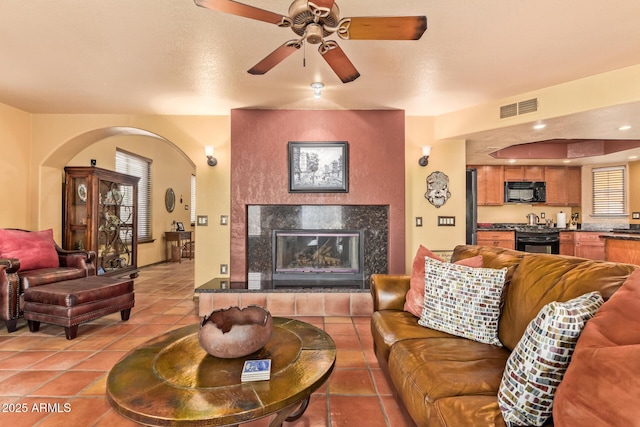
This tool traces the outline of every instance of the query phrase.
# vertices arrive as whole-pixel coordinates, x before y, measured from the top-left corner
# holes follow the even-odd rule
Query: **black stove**
[[[517,250],[528,252],[539,253],[559,254],[559,230],[543,226],[521,226],[515,228],[515,245]]]

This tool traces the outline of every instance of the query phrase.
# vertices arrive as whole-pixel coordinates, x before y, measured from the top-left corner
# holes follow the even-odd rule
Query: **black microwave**
[[[504,182],[504,203],[542,203],[546,202],[546,182]]]

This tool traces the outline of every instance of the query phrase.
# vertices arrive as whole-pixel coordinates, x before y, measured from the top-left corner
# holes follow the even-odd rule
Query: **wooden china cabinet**
[[[63,200],[63,249],[82,249],[95,251],[97,257],[96,262],[97,274],[111,275],[128,273],[132,277],[137,277],[137,225],[138,177],[128,175],[95,167],[65,167],[65,186]]]

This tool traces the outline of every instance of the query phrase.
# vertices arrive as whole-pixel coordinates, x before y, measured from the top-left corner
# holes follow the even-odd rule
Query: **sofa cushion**
[[[497,269],[476,268],[441,262],[425,258],[425,286],[423,311],[419,321],[420,325],[484,343],[502,346],[497,336],[502,294],[507,268]]]
[[[418,325],[418,319],[410,313],[404,311],[390,310],[382,310],[373,313],[371,319],[371,325],[374,347],[378,356],[383,358],[384,361],[388,360],[390,349],[398,341],[415,339],[453,337],[452,335],[439,331]]]
[[[404,310],[409,312],[417,317],[421,317],[424,300],[425,279],[425,257],[444,262],[444,259],[435,254],[427,248],[422,245],[420,245],[414,258],[410,282],[410,288],[406,295]],[[457,261],[456,264],[463,265],[476,268],[483,267],[483,259],[480,255],[464,259]]]
[[[553,417],[557,427],[571,425],[596,427],[637,425],[640,419],[640,406],[637,401],[640,394],[640,307],[640,269],[637,269],[615,294],[600,308],[596,314],[586,325],[577,343],[570,365],[556,393],[553,409]],[[624,408],[624,410],[616,410],[612,408]]]
[[[427,425],[426,421],[431,419],[434,403],[440,399],[453,396],[482,395],[492,396],[494,401],[509,352],[501,347],[485,344],[459,337],[438,338],[404,340],[399,342],[391,348],[388,365],[390,377],[399,396],[414,420],[420,420],[419,425]],[[449,424],[453,425],[471,425],[469,424]]]
[[[20,230],[0,229],[0,257],[7,258],[16,258],[20,260],[20,266],[19,271],[32,270],[42,268],[52,268],[59,267],[59,261],[53,238],[53,229],[32,232]]]
[[[510,349],[515,348],[528,325],[545,305],[555,301],[564,302],[593,291],[598,291],[606,301],[622,284],[637,267],[632,265],[589,260],[575,257],[543,254],[529,254],[523,257],[510,282],[499,326],[499,338],[503,345]]]
[[[604,301],[598,292],[592,292],[566,302],[553,302],[545,306],[527,328],[522,338],[508,358],[498,393],[498,402],[504,418],[508,425],[542,426],[552,414],[554,394],[569,364],[573,350],[584,325],[596,312]]]

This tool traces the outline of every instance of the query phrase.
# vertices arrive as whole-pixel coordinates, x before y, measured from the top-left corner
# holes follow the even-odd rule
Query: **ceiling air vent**
[[[513,117],[517,115],[518,108],[516,103],[512,103],[514,104],[505,105],[500,107],[500,117],[501,119],[511,117]]]
[[[518,115],[536,112],[538,108],[538,102],[537,97],[533,99],[526,100],[524,101],[518,102]]]
[[[538,102],[537,98],[526,100],[515,103],[506,105],[500,107],[500,118],[502,119],[519,115],[536,112],[538,109]]]

